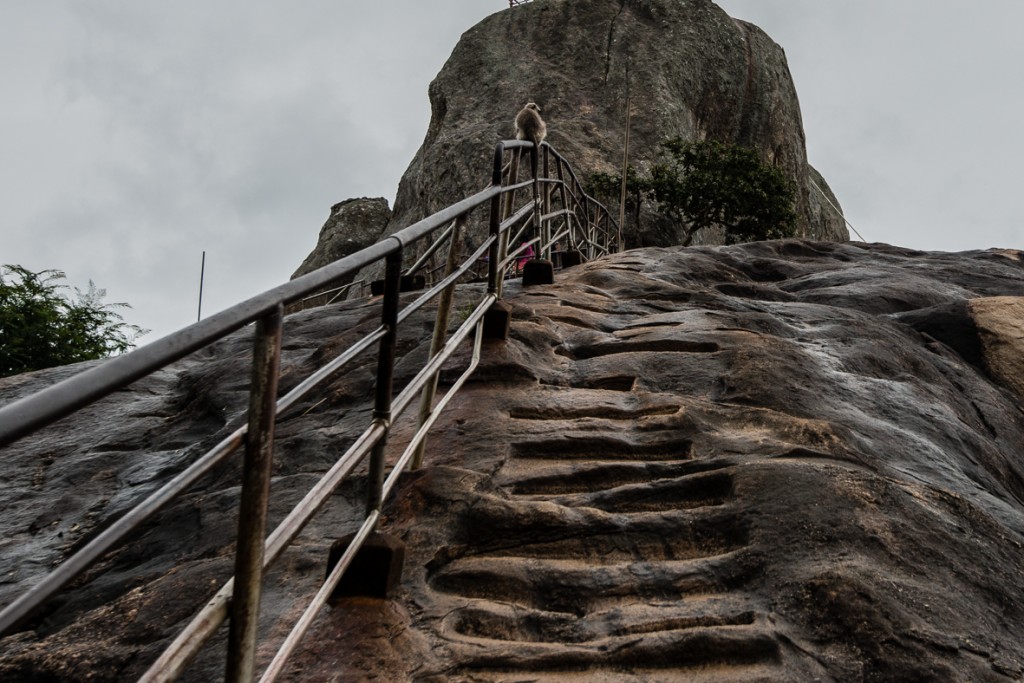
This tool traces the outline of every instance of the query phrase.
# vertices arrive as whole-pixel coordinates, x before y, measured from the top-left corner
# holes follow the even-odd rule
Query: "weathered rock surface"
[[[391,217],[391,211],[385,198],[360,198],[346,200],[333,206],[329,217],[320,230],[317,243],[313,250],[293,274],[292,279],[299,277],[372,245],[379,240]]]
[[[333,206],[329,217],[321,229],[315,247],[292,276],[292,280],[370,246],[379,241],[391,218],[392,212],[385,198],[360,198],[346,200]],[[330,294],[308,298],[304,303],[293,310],[326,304],[331,300]],[[333,287],[343,287],[354,281],[355,275],[338,281]]]
[[[1024,296],[1024,254],[1012,251],[929,253],[876,245],[782,241],[734,246],[635,250],[566,271],[550,286],[507,291],[514,317],[510,341],[487,345],[481,367],[432,435],[425,469],[404,475],[382,527],[408,544],[403,585],[392,601],[347,597],[321,615],[285,677],[289,680],[486,681],[1012,681],[1024,679],[1024,457],[1020,320]],[[243,333],[3,452],[1,603],[6,603],[67,551],[185,463],[226,432],[244,405],[249,341]],[[0,642],[0,680],[122,680],[134,678],[229,572],[237,464],[218,472],[60,599],[29,630]],[[367,358],[333,383],[323,404],[314,398],[285,417],[279,425],[272,516],[277,519],[368,421],[373,365]],[[361,512],[359,479],[344,487],[269,577],[260,661],[265,665],[299,609],[293,601],[317,590],[331,540],[352,531]],[[363,299],[288,317],[284,386],[376,324],[376,306]],[[402,334],[398,383],[407,382],[431,326],[427,311]],[[223,643],[218,641],[192,667],[187,680],[216,680]],[[57,370],[3,380],[6,398],[68,372]],[[400,422],[391,445],[399,449],[409,425]]]
[[[810,231],[815,234],[815,239],[830,241],[848,241],[850,237],[838,198],[822,175],[812,166],[808,163],[808,199],[809,225],[819,227]]]
[[[493,148],[497,141],[514,137],[513,117],[527,100],[537,100],[548,123],[548,139],[570,162],[584,181],[592,172],[619,172],[625,135],[626,99],[632,98],[630,162],[643,169],[656,158],[662,141],[673,136],[695,139],[712,138],[756,148],[766,160],[783,168],[797,188],[798,235],[815,240],[842,241],[850,239],[839,201],[820,173],[808,163],[797,93],[782,49],[755,25],[733,19],[709,0],[539,0],[492,15],[465,33],[429,89],[432,113],[426,137],[402,178],[385,233],[393,233],[482,189],[490,181]],[[321,231],[318,246],[295,276],[348,254],[354,242],[367,246],[383,233],[376,227],[385,210],[364,200],[345,201],[334,209],[353,203],[338,220],[333,215]],[[675,226],[645,208],[641,227],[634,225],[631,216],[623,230],[629,246],[678,245]],[[695,235],[696,244],[722,244],[723,232],[709,229]],[[479,223],[469,229],[480,237],[487,229]],[[371,280],[382,276],[377,268],[363,275]],[[372,205],[372,221],[362,217]]]
[[[1024,299],[1017,297],[994,297],[968,301],[970,318],[976,323],[982,347],[985,367],[992,376],[1019,395],[1024,396]]]
[[[548,140],[585,176],[595,171],[614,171],[621,162],[628,96],[632,98],[631,161],[640,167],[654,159],[661,141],[676,134],[688,139],[713,138],[752,147],[786,171],[798,188],[799,235],[819,239],[849,239],[845,224],[832,207],[825,210],[810,180],[817,176],[807,163],[804,134],[797,96],[783,50],[756,26],[733,19],[709,0],[539,0],[492,15],[465,33],[429,90],[433,115],[424,141],[401,181],[389,231],[400,229],[480,189],[487,183],[494,142],[513,137],[512,117],[528,99],[537,101],[548,124]]]

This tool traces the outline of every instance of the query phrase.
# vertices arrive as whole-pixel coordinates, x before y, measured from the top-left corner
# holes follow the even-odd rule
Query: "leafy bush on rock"
[[[693,142],[676,137],[662,143],[662,154],[647,176],[627,167],[626,188],[626,210],[633,219],[638,231],[642,205],[647,200],[658,213],[668,218],[677,234],[673,242],[689,247],[698,231],[716,227],[724,230],[726,244],[790,237],[795,233],[795,186],[779,168],[762,162],[754,150],[713,140]],[[622,175],[600,173],[590,176],[590,188],[598,197],[620,199]]]
[[[134,347],[136,339],[147,331],[126,323],[115,309],[129,306],[123,303],[104,303],[105,290],[96,288],[91,280],[85,293],[76,288],[74,300],[62,291],[69,288],[60,282],[66,277],[60,270],[44,270],[37,273],[17,265],[5,265],[0,268],[0,377],[82,361],[102,358],[122,353]]]

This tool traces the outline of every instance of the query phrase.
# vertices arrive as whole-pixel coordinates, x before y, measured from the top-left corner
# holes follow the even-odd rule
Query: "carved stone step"
[[[620,486],[606,490],[599,490],[592,493],[582,493],[553,496],[531,496],[526,499],[545,500],[567,507],[586,507],[619,513],[645,512],[668,510],[693,509],[712,506],[722,506],[732,494],[733,477],[726,472],[672,479],[655,480],[644,484],[640,483]]]
[[[708,460],[673,462],[647,462],[612,460],[570,461],[548,461],[513,459],[508,462],[496,478],[496,483],[515,495],[551,495],[571,493],[590,492],[631,484],[644,484],[664,479],[673,479],[731,467],[736,463],[726,460]]]
[[[739,582],[744,577],[735,575],[736,552],[721,556],[694,560],[642,561],[597,565],[590,559],[557,559],[529,557],[468,557],[452,562],[430,578],[430,586],[437,591],[472,598],[482,598],[541,610],[579,615],[637,602],[683,600],[691,596],[721,593],[725,585]]]
[[[475,599],[466,606],[455,610],[444,619],[443,630],[451,639],[470,638],[518,642],[587,643],[609,638],[692,628],[750,625],[763,618],[752,611],[741,596],[721,596],[715,595],[668,601],[644,601],[593,612],[580,617],[570,614],[539,609],[528,609],[509,603]]]
[[[527,681],[536,680],[533,674],[583,672],[592,674],[626,668],[636,673],[637,668],[666,673],[671,670],[679,677],[674,680],[688,680],[689,671],[703,667],[717,667],[722,673],[751,665],[777,663],[781,658],[780,644],[775,637],[760,625],[746,625],[671,630],[637,636],[624,636],[604,639],[583,645],[535,643],[506,644],[499,641],[471,642],[453,642],[450,647],[459,660],[461,670],[487,670],[496,674],[505,671],[515,671],[515,675],[506,679],[496,678],[491,680]]]
[[[483,556],[514,555],[555,558],[589,558],[588,561],[605,564],[639,559],[670,560],[719,555],[744,547],[748,541],[748,524],[728,507],[708,507],[692,510],[680,509],[623,513],[612,513],[588,507],[569,507],[546,501],[529,501],[491,497],[479,502],[466,520],[461,536],[472,545],[474,555]],[[462,555],[462,551],[455,551],[454,556]],[[445,561],[443,552],[439,561]]]
[[[664,461],[689,460],[692,456],[692,443],[690,439],[673,434],[644,440],[626,440],[610,434],[569,434],[562,437],[527,440],[512,443],[511,453],[513,458],[552,460],[585,460]]]

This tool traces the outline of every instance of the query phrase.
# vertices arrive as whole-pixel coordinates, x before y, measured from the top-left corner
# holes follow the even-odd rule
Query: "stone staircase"
[[[451,680],[509,682],[688,680],[702,682],[785,680],[778,665],[784,653],[767,616],[744,592],[744,585],[760,572],[758,555],[749,551],[747,530],[733,503],[734,461],[694,457],[692,444],[678,428],[677,405],[627,407],[614,417],[646,427],[625,437],[618,419],[587,417],[579,396],[567,401],[564,391],[600,396],[601,391],[549,387],[535,403],[511,409],[512,431],[522,437],[511,445],[511,456],[494,478],[500,494],[486,497],[468,516],[467,537],[483,539],[462,556],[431,563],[428,584],[448,609],[437,628],[448,643]],[[594,406],[593,415],[609,415],[608,406]],[[578,406],[569,415],[558,404]]]
[[[981,251],[969,261],[877,245],[824,245],[786,241],[731,248],[635,251],[564,275],[560,286],[509,292],[513,323],[509,342],[488,347],[477,373],[431,437],[431,466],[404,476],[387,521],[408,547],[402,586],[392,601],[350,599],[329,614],[294,680],[399,681],[422,683],[593,683],[971,680],[1023,680],[1019,651],[1021,603],[1006,586],[1021,585],[1022,549],[1013,543],[1019,479],[1007,444],[1020,433],[1014,402],[931,335],[903,329],[886,307],[897,299],[927,307],[936,291],[1005,292],[984,274],[1007,257]],[[920,311],[932,331],[948,320],[949,308]],[[1018,258],[999,281],[1020,283]]]

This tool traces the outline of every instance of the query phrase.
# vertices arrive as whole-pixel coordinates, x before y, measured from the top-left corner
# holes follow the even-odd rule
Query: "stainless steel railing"
[[[368,459],[368,489],[365,517],[359,531],[260,679],[272,682],[370,532],[376,527],[385,500],[405,466],[419,467],[428,430],[479,363],[485,318],[502,293],[502,283],[527,244],[535,246],[534,261],[545,261],[560,240],[583,261],[616,250],[619,243],[616,223],[604,206],[587,196],[568,162],[545,142],[538,151],[526,141],[503,141],[496,145],[490,186],[350,256],[256,296],[128,354],[116,357],[59,383],[0,408],[0,447],[10,444],[250,324],[256,322],[248,421],[129,511],[0,612],[0,636],[14,632],[40,607],[109,551],[124,543],[133,531],[244,445],[241,494],[234,575],[199,612],[140,680],[173,681],[225,620],[229,620],[227,681],[254,680],[256,635],[263,571],[275,561],[358,464]],[[372,346],[377,345],[377,375],[372,419],[358,438],[268,536],[266,526],[275,423],[280,416]],[[332,284],[381,261],[385,262],[379,326],[307,377],[284,396],[277,397],[285,306],[330,288]],[[435,299],[439,300],[434,337],[428,361],[396,397],[393,386],[396,338],[403,321]],[[483,260],[487,267],[487,287],[465,321],[448,336],[448,314],[454,289]],[[386,478],[384,452],[392,422],[408,408],[419,394],[418,429]],[[472,362],[435,406],[434,393],[440,368],[472,334]],[[488,206],[487,234],[464,260],[459,257],[463,231],[475,210]],[[402,307],[402,278],[428,269],[431,282],[412,302]],[[543,170],[527,181],[517,180],[522,152],[531,154],[531,168]],[[444,268],[428,266],[447,242],[448,254]],[[510,252],[510,236],[523,243]],[[517,209],[517,196],[526,199]]]

